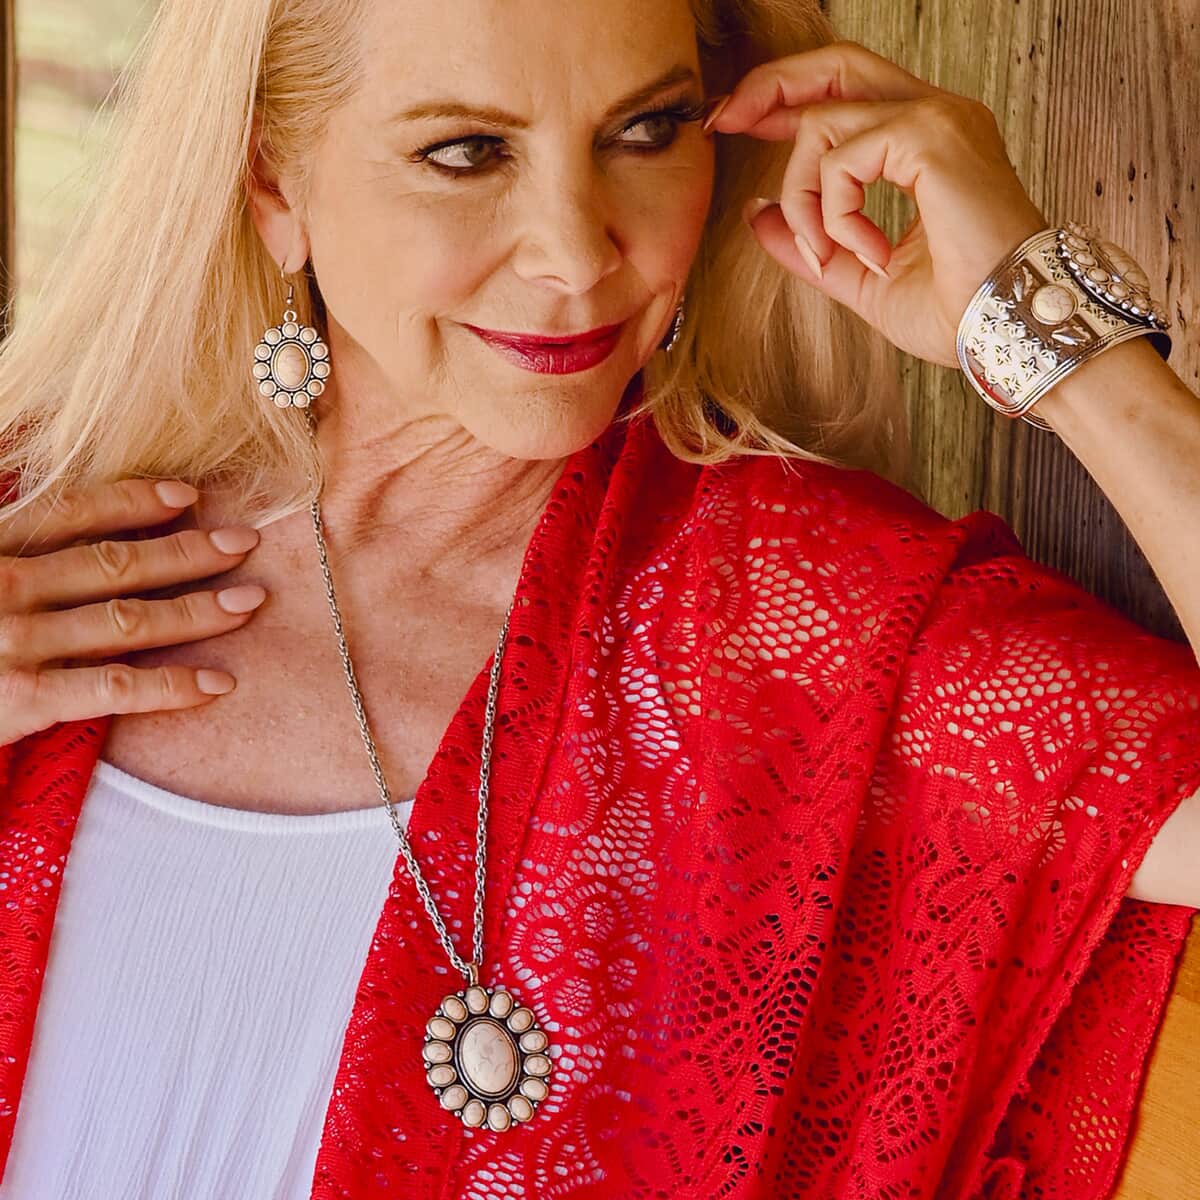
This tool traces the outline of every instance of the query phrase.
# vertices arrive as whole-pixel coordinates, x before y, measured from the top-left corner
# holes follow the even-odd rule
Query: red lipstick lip
[[[527,371],[547,375],[568,375],[591,370],[611,357],[620,342],[624,323],[609,326],[569,342],[563,343],[536,336],[532,339],[520,334],[500,335],[471,326],[464,326],[473,332],[500,357],[512,364]]]
[[[624,321],[596,328],[576,336],[568,338],[492,330],[468,325],[467,327],[486,339],[523,347],[568,346],[581,345],[603,340],[613,335],[623,326]]]

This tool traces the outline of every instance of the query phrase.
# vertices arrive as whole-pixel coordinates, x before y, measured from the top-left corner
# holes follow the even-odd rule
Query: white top
[[[89,784],[65,869],[27,1071],[0,1197],[13,1200],[308,1200],[322,1128],[355,992],[399,855],[399,843],[382,801],[359,811],[301,816],[243,811],[196,801],[139,780],[101,758]],[[405,827],[413,800],[392,801]]]

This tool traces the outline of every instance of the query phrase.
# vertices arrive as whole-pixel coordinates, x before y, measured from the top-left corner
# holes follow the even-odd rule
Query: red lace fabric
[[[551,1039],[552,1090],[529,1122],[502,1133],[467,1128],[441,1109],[423,1074],[423,1028],[446,993],[461,988],[401,859],[363,970],[316,1161],[313,1198],[368,1198],[778,1200],[782,1197],[1093,1200],[1111,1194],[1164,999],[1194,910],[1123,898],[1154,833],[1200,782],[1200,671],[1189,648],[1150,635],[1055,571],[1029,560],[1003,520],[982,511],[952,522],[872,473],[754,457],[707,469],[675,460],[644,417],[570,456],[526,553],[502,673],[493,761],[483,983],[504,982],[535,1009]],[[82,798],[108,721],[61,724],[7,748],[0,766],[0,1147],[6,1152],[13,1128],[57,899]],[[464,697],[415,800],[409,836],[458,947],[469,949],[480,743],[489,661]]]

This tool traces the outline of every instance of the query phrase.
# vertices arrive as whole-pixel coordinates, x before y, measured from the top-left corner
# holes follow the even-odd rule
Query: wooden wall
[[[828,0],[824,5],[840,36],[860,42],[934,84],[984,101],[996,115],[1017,173],[1049,222],[1078,220],[1093,224],[1142,263],[1173,321],[1172,369],[1200,395],[1200,0]],[[993,413],[958,372],[903,357],[913,441],[912,490],[950,518],[984,507],[1008,519],[1030,555],[1063,571],[1149,630],[1182,642],[1183,632],[1145,558],[1097,484],[1054,434]],[[1200,939],[1200,921],[1195,921],[1158,1040],[1117,1197],[1121,1200],[1173,1200],[1200,1194]],[[867,212],[895,241],[908,219],[907,200],[887,184],[869,188]]]

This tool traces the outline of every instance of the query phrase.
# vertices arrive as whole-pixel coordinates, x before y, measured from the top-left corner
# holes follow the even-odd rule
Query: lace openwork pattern
[[[1150,635],[1062,575],[1027,558],[1007,524],[984,511],[951,522],[872,473],[752,457],[709,469],[674,460],[644,417],[571,456],[526,553],[502,674],[493,760],[483,983],[503,982],[534,1007],[551,1039],[552,1089],[529,1123],[503,1133],[468,1129],[440,1108],[423,1075],[423,1027],[445,994],[459,987],[401,859],[363,970],[316,1162],[313,1198],[778,1200],[790,1196],[866,1200],[1098,1200],[1114,1186],[1147,1057],[1193,910],[1123,898],[1155,832],[1200,782],[1200,671],[1189,648]],[[1,751],[0,974],[0,1153],[11,1138],[57,897],[78,808],[108,725],[102,720],[55,727]],[[489,662],[464,697],[415,800],[409,836],[458,947],[468,949],[480,741]]]

